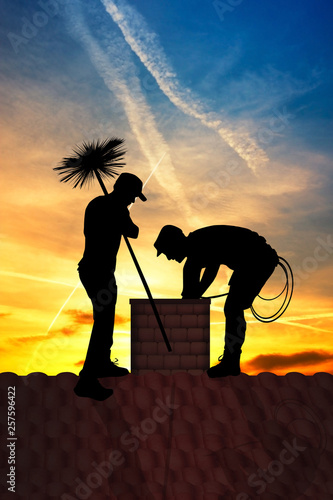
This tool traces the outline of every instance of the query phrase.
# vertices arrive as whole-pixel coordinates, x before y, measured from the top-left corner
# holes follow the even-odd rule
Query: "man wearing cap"
[[[127,369],[119,366],[110,360],[111,350],[113,343],[113,333],[117,292],[117,287],[114,274],[116,267],[116,259],[122,235],[132,238],[138,238],[139,228],[132,221],[127,207],[134,202],[137,197],[146,202],[146,198],[142,192],[142,181],[136,176],[129,173],[123,173],[117,178],[112,192],[104,196],[99,196],[91,201],[86,208],[84,223],[85,247],[83,257],[78,265],[80,279],[93,305],[94,322],[84,365],[80,373],[80,378],[75,390],[77,395],[104,399],[110,395],[111,389],[106,389],[99,384],[97,378],[112,376],[123,376],[129,373]]]
[[[180,263],[187,257],[183,270],[183,285],[182,298],[201,298],[217,275],[220,265],[225,265],[234,271],[229,282],[230,288],[224,307],[225,317],[225,342],[223,356],[219,356],[220,363],[208,369],[207,373],[211,378],[240,374],[240,366],[241,347],[245,339],[246,322],[244,316],[244,310],[251,307],[253,301],[275,269],[279,259],[277,253],[268,245],[263,237],[246,228],[223,225],[209,226],[192,232],[186,237],[180,228],[170,225],[163,227],[154,245],[157,250],[157,255],[164,253],[168,259],[175,260]],[[200,272],[204,269],[202,277]]]

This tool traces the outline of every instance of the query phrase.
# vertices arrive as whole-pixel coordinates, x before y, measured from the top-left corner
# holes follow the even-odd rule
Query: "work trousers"
[[[239,354],[245,339],[246,325],[244,314],[244,310],[251,307],[254,300],[259,293],[266,282],[272,274],[278,263],[278,254],[268,244],[264,244],[258,251],[249,261],[246,266],[242,266],[234,271],[229,282],[230,288],[225,304],[224,310],[225,316],[225,353],[230,354]]]
[[[113,343],[113,336],[115,313],[115,309],[117,297],[117,287],[114,272],[104,268],[89,266],[85,264],[80,264],[78,268],[80,279],[88,295],[92,302],[93,310],[93,317],[94,321],[83,369],[81,373],[93,372],[97,369],[110,362],[110,350]]]

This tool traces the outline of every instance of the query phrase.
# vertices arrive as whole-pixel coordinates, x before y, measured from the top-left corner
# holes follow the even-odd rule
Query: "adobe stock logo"
[[[267,500],[278,494],[286,498],[297,498],[308,489],[315,477],[323,451],[326,447],[326,432],[320,418],[314,410],[302,402],[295,400],[283,400],[276,407],[274,413],[274,420],[264,422],[267,435],[263,443],[264,447],[258,456],[257,466],[253,463],[249,466],[247,479],[243,486],[243,491],[236,496],[236,500],[249,500],[258,496],[262,499]],[[283,438],[279,446],[279,439]]]
[[[225,19],[225,14],[233,12],[235,9],[237,7],[243,3],[243,0],[225,0],[227,1],[213,0],[213,5],[220,20],[222,23]]]
[[[112,492],[113,486],[111,477],[114,471],[122,466],[126,467],[130,467],[131,463],[131,455],[137,451],[141,443],[147,440],[149,436],[159,431],[159,426],[171,419],[173,412],[179,408],[179,404],[174,403],[173,396],[167,395],[164,401],[158,398],[155,399],[155,405],[152,410],[151,416],[144,419],[135,426],[133,425],[122,433],[118,441],[121,446],[118,448],[113,448],[109,454],[105,450],[105,454],[108,455],[107,459],[100,462],[93,461],[91,464],[91,470],[83,479],[76,477],[73,487],[75,496],[65,492],[61,496],[61,500],[86,500],[95,498],[95,491],[97,494],[99,488],[106,484],[109,484]]]
[[[318,244],[314,249],[311,255],[306,256],[302,261],[300,266],[293,266],[293,270],[295,278],[295,286],[299,285],[301,281],[306,280],[310,277],[311,274],[318,270],[320,263],[327,261],[333,254],[333,240],[331,234],[327,234],[324,239],[320,236],[315,239]]]
[[[7,32],[7,37],[15,53],[17,54],[21,46],[27,44],[32,39],[36,37],[40,29],[41,29],[47,25],[50,19],[60,13],[60,6],[65,6],[68,2],[68,0],[39,0],[38,4],[42,10],[35,11],[30,18],[24,17],[21,18],[22,24],[20,33]]]
[[[308,446],[302,446],[297,443],[297,438],[294,438],[291,443],[285,440],[282,443],[284,447],[279,454],[278,459],[272,461],[268,464],[267,469],[258,468],[257,472],[250,475],[248,479],[248,485],[255,488],[255,494],[260,495],[266,491],[267,485],[272,484],[284,471],[286,466],[293,464],[300,454],[306,450]],[[246,494],[241,494],[237,496],[237,500],[246,500],[250,497]]]

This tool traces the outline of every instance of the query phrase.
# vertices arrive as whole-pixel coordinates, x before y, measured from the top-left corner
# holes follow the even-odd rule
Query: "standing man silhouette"
[[[182,297],[196,299],[201,297],[212,283],[217,275],[220,265],[225,265],[234,271],[229,282],[230,288],[224,307],[225,319],[225,342],[223,356],[219,356],[220,363],[208,369],[207,373],[211,378],[240,374],[240,364],[241,348],[245,339],[246,323],[243,311],[251,306],[253,301],[275,269],[279,259],[277,253],[268,245],[263,237],[248,229],[234,226],[220,225],[206,227],[192,232],[186,237],[180,228],[168,224],[162,228],[154,245],[157,250],[157,257],[163,252],[168,259],[175,260],[180,263],[187,257],[183,270],[183,286]],[[205,269],[201,278],[201,269]]]
[[[128,370],[119,366],[110,360],[111,350],[113,343],[113,334],[116,302],[117,298],[117,287],[114,273],[116,268],[116,258],[122,235],[132,238],[137,238],[140,230],[132,221],[127,207],[134,202],[136,197],[146,202],[146,198],[142,192],[142,181],[135,175],[128,173],[122,173],[115,182],[113,192],[107,195],[99,196],[91,201],[86,208],[84,224],[85,246],[83,257],[78,265],[78,270],[81,281],[93,305],[94,322],[84,365],[80,373],[80,379],[74,390],[77,395],[102,400],[112,394],[112,389],[105,389],[96,379],[103,377],[128,375]]]

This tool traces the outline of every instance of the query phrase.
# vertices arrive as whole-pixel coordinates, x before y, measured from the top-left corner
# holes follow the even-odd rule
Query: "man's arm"
[[[126,208],[127,212],[122,229],[122,234],[125,236],[135,239],[138,237],[139,231],[139,227],[134,224],[130,217],[129,212]]]
[[[206,267],[201,280],[200,279],[200,275],[202,267],[197,263],[187,260],[184,266],[183,273],[183,288],[182,297],[185,298],[201,298],[201,297],[213,282],[219,270],[220,264],[212,264]]]
[[[212,264],[206,267],[201,280],[200,283],[200,289],[201,293],[201,297],[213,282],[217,275],[220,265],[221,264]]]
[[[196,262],[188,258],[183,269],[183,284],[182,299],[189,298],[193,299],[201,297],[200,286],[200,275],[202,267]]]

